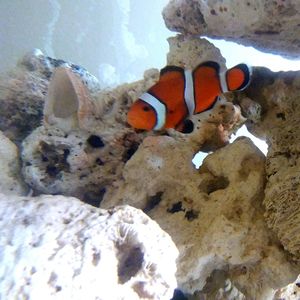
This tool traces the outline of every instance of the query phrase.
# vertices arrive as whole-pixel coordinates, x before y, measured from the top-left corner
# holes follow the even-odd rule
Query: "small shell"
[[[84,122],[87,116],[91,115],[93,111],[93,106],[89,91],[82,81],[79,76],[72,72],[71,68],[60,67],[55,69],[49,84],[48,91],[44,108],[44,118],[45,122],[54,125],[54,124],[63,129],[68,130],[78,127],[81,128],[84,126]]]

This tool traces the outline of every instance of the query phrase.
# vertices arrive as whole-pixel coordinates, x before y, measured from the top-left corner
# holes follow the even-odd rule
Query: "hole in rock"
[[[95,162],[97,165],[102,166],[104,165],[104,163],[100,157],[98,157]]]
[[[100,137],[96,135],[91,135],[87,140],[88,144],[92,147],[95,148],[100,148],[104,147],[105,144],[104,143],[101,138],[102,137]]]
[[[240,180],[246,180],[251,172],[257,168],[257,166],[260,166],[260,158],[256,156],[258,155],[253,154],[246,157],[244,159],[241,163],[241,166],[239,170],[239,174]]]
[[[172,299],[170,300],[188,300],[188,299],[181,290],[177,289],[175,289],[173,295]]]
[[[94,250],[95,251],[97,252],[95,252],[93,253],[93,257],[92,262],[94,266],[97,266],[99,264],[101,257],[101,253]]]
[[[184,211],[186,210],[182,208],[182,202],[180,201],[175,203],[174,203],[170,209],[167,209],[167,212],[170,213],[174,213],[182,211]]]
[[[188,119],[184,121],[182,129],[180,131],[185,134],[188,134],[193,132],[194,128],[194,123],[190,120]]]
[[[195,210],[191,209],[187,211],[186,210],[185,217],[188,221],[192,221],[198,218],[199,214],[199,212]]]
[[[223,287],[227,278],[228,275],[226,271],[222,270],[213,270],[209,277],[206,279],[206,283],[202,290],[203,293],[210,293]]]
[[[230,143],[231,143],[239,137],[241,136],[245,136],[251,139],[254,144],[261,150],[264,155],[266,155],[268,151],[268,146],[266,142],[256,137],[250,133],[245,125],[243,125],[235,134],[231,136]]]
[[[67,163],[67,159],[70,153],[70,150],[63,145],[56,146],[51,144],[49,144],[43,141],[40,141],[38,150],[40,153],[40,157],[42,162],[46,163],[45,170],[45,171],[49,176],[50,177],[54,178],[62,171],[69,172],[70,170],[70,166],[68,162]]]
[[[221,190],[227,188],[229,184],[228,178],[221,176],[217,177],[213,177],[209,180],[206,180],[200,183],[202,184],[199,185],[199,189],[204,192],[208,194],[210,194],[218,190]]]
[[[132,277],[136,275],[141,268],[143,263],[144,255],[142,251],[139,247],[130,247],[127,245],[123,245],[119,247],[118,246],[119,254],[119,259],[118,270],[119,282],[122,284],[126,283]]]
[[[245,125],[243,125],[236,133],[231,135],[230,143],[231,143],[236,139],[241,136],[245,136],[251,139],[256,146],[261,150],[264,155],[266,155],[268,151],[268,146],[266,142],[256,137],[250,133]],[[196,169],[199,169],[202,164],[205,157],[211,153],[212,152],[207,153],[199,151],[200,152],[196,153],[192,161]]]
[[[286,119],[285,114],[283,113],[278,113],[277,112],[276,117],[283,120],[284,122]]]
[[[57,167],[52,165],[48,165],[46,168],[46,173],[51,177],[56,177],[60,172],[60,171]]]
[[[144,209],[142,210],[146,213],[147,213],[157,206],[161,201],[162,199],[163,192],[159,192],[155,194],[155,195],[148,198],[147,203]]]
[[[137,150],[139,146],[139,143],[132,143],[129,148],[124,151],[123,156],[122,158],[123,162],[127,162],[134,154]]]
[[[197,170],[202,165],[203,161],[207,155],[211,153],[212,152],[207,153],[199,151],[199,152],[195,154],[194,158],[192,160],[193,163]]]
[[[84,194],[83,199],[84,202],[91,205],[96,207],[100,207],[100,204],[102,201],[106,192],[106,188],[104,187],[102,187],[98,189],[95,189],[95,191],[89,191]]]

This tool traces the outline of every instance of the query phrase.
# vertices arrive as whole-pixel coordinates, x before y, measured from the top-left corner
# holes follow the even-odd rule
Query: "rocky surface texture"
[[[246,45],[255,47],[261,50],[295,58],[299,57],[300,47],[300,41],[299,37],[300,29],[299,17],[300,9],[300,4],[298,0],[278,0],[274,1],[268,0],[265,1],[255,0],[244,1],[234,0],[217,1],[213,0],[171,0],[162,13],[167,27],[171,30],[186,34],[206,36],[225,39]]]
[[[299,139],[300,99],[299,95],[300,89],[300,72],[285,72],[275,73],[263,68],[257,68],[254,74],[252,84],[245,94],[251,99],[255,100],[261,107],[261,120],[258,122],[249,121],[248,126],[249,130],[258,136],[265,137],[269,146],[269,150],[267,156],[266,167],[267,183],[265,193],[264,204],[266,208],[265,216],[268,224],[278,236],[284,247],[293,255],[295,259],[300,259],[300,253],[298,229],[299,219],[300,221],[299,186],[300,181],[299,174],[299,166],[300,162],[299,158],[300,148]]]
[[[128,126],[126,122],[126,113],[130,105],[134,101],[158,79],[158,70],[150,70],[146,72],[144,80],[130,84],[126,84],[110,91],[102,91],[98,93],[91,93],[80,77],[69,69],[58,68],[53,76],[45,102],[43,126],[36,129],[24,140],[22,156],[23,162],[23,173],[26,181],[36,193],[61,193],[78,197],[98,207],[103,198],[110,199],[121,179],[123,166],[137,149],[145,136],[163,134],[138,132]],[[246,120],[241,115],[239,107],[234,105],[225,98],[213,109],[205,114],[192,117],[193,129],[190,134],[183,134],[174,130],[168,130],[167,134],[182,142],[191,144],[195,153],[200,149],[210,151],[228,143],[230,133]],[[208,60],[218,61],[224,69],[224,60],[221,56],[219,50],[206,40],[194,39],[188,39],[178,36],[169,40],[170,46],[170,52],[168,56],[168,63],[192,69],[202,62]],[[68,101],[60,101],[63,97],[67,97]]]
[[[178,284],[177,297],[183,297],[182,292],[192,299],[297,299],[298,281],[290,285],[300,272],[299,203],[300,185],[299,166],[300,72],[272,72],[267,69],[254,67],[251,84],[245,91],[223,95],[213,110],[191,117],[191,129],[189,133],[181,133],[172,129],[160,132],[143,132],[130,128],[126,122],[127,109],[139,96],[158,80],[159,71],[155,69],[146,71],[142,80],[109,90],[100,90],[98,81],[82,67],[47,57],[36,51],[25,56],[14,71],[0,79],[0,129],[5,134],[0,136],[1,192],[6,193],[0,199],[1,250],[0,255],[0,292],[4,298],[20,295],[37,299],[41,292],[66,299],[98,298],[105,299],[170,299],[176,284],[174,274],[177,251],[170,239],[170,235],[179,251],[176,277]],[[169,39],[170,51],[167,56],[167,64],[192,69],[203,61],[214,60],[225,70],[225,60],[211,43],[194,35],[223,37],[278,53],[292,56],[299,52],[298,16],[300,5],[295,1],[228,1],[172,0],[163,12],[168,28],[185,33]],[[228,146],[229,136],[244,123],[253,134],[266,140],[270,149],[266,157],[246,138],[239,139]],[[193,156],[199,151],[216,151],[209,155],[197,171],[192,164]],[[22,172],[29,189],[22,181],[19,172],[17,145],[22,151]],[[60,194],[64,196],[17,197],[8,195],[25,195],[30,188],[33,194]],[[74,196],[98,208],[87,205],[67,196]],[[168,234],[163,233],[154,221],[158,223]],[[153,222],[138,209],[149,215]]]
[[[300,299],[300,280],[299,275],[295,282],[292,283],[283,288],[278,290],[274,296],[273,300],[296,300]]]
[[[20,144],[25,137],[34,129],[40,125],[43,117],[43,110],[45,97],[51,75],[54,69],[59,66],[64,66],[72,68],[72,70],[81,76],[83,82],[89,83],[89,89],[93,92],[99,89],[98,81],[94,76],[90,74],[83,68],[76,65],[59,60],[44,56],[40,50],[35,50],[23,57],[19,62],[16,68],[9,73],[0,77],[0,130],[15,143]]]
[[[179,288],[188,293],[204,290],[211,297],[217,293],[216,286],[222,287],[228,278],[248,299],[268,299],[275,290],[296,277],[297,272],[280,248],[280,244],[268,229],[264,220],[262,202],[264,195],[265,172],[264,168],[265,160],[264,156],[252,143],[248,138],[241,139],[215,152],[207,157],[199,170],[195,169],[191,162],[193,152],[189,144],[183,145],[170,137],[148,137],[126,165],[123,172],[124,182],[117,195],[102,206],[118,205],[125,203],[142,209],[161,225],[163,229],[171,235],[180,252],[178,263],[177,277]]]
[[[154,78],[158,76],[158,71],[148,71],[146,80],[131,84],[126,84],[112,91],[104,91],[93,95],[78,76],[69,70],[67,74],[63,75],[63,84],[58,80],[55,85],[50,84],[52,89],[61,89],[62,94],[48,95],[45,102],[44,117],[44,124],[33,131],[23,142],[23,150],[22,154],[23,164],[23,173],[26,180],[36,193],[60,193],[79,197],[83,200],[98,207],[103,197],[114,191],[116,180],[120,178],[122,168],[137,148],[144,135],[137,133],[126,125],[126,112],[130,103],[145,89],[153,83]],[[64,97],[66,92],[69,106],[58,100]],[[67,91],[61,88],[67,83],[69,87]]]
[[[169,236],[159,228],[157,224],[139,210],[128,206],[118,207],[108,210],[98,209],[83,203],[77,199],[60,196],[44,196],[36,198],[9,196],[0,195],[0,229],[1,233],[0,242],[1,251],[0,262],[0,299],[7,299],[97,299],[170,299],[176,286],[175,274],[178,251]]]
[[[19,151],[16,145],[12,142],[0,131],[0,164],[1,168],[0,177],[0,192],[9,195],[26,195],[29,190],[24,181],[21,175],[21,165]]]

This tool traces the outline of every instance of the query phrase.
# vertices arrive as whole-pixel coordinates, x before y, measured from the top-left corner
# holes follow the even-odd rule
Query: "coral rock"
[[[0,180],[0,193],[8,195],[24,195],[29,191],[20,175],[21,171],[20,162],[19,152],[17,146],[13,143],[0,131],[0,163],[1,167]]]
[[[245,120],[242,116],[239,107],[231,103],[229,97],[222,95],[220,103],[216,104],[213,109],[201,114],[195,115],[189,118],[192,123],[192,128],[190,134],[182,134],[174,130],[168,130],[168,134],[173,137],[184,142],[193,144],[195,149],[205,151],[211,151],[220,148],[228,143],[231,133],[241,126]],[[192,70],[201,63],[208,61],[215,61],[219,63],[222,72],[225,70],[225,60],[221,55],[219,49],[205,39],[200,39],[197,37],[178,35],[168,39],[170,47],[170,51],[167,56],[167,64],[183,67]]]
[[[128,126],[126,115],[131,104],[144,92],[158,80],[159,72],[153,69],[145,72],[145,79],[129,84],[125,84],[112,90],[105,90],[95,93],[84,83],[83,79],[75,74],[73,69],[68,67],[61,67],[56,69],[50,83],[44,109],[44,124],[35,130],[24,140],[22,156],[23,162],[23,173],[26,181],[36,193],[55,193],[78,197],[98,207],[104,198],[110,199],[121,179],[123,167],[138,148],[143,139],[149,135],[167,134],[184,144],[191,143],[194,153],[200,149],[207,151],[219,148],[228,143],[230,134],[238,128],[245,120],[242,116],[239,107],[223,98],[213,109],[203,114],[196,115],[190,118],[193,128],[191,134],[184,134],[172,129],[162,132],[139,132]],[[205,39],[177,37],[169,38],[170,52],[168,56],[168,63],[183,66],[192,69],[202,62],[208,60],[216,60],[224,69],[224,60],[217,49]],[[65,103],[60,99],[68,99]]]
[[[278,236],[285,249],[289,251],[296,259],[300,260],[300,238],[298,233],[300,229],[298,229],[300,222],[300,204],[298,200],[300,196],[300,192],[299,188],[300,182],[300,161],[299,157],[300,149],[300,130],[299,126],[300,112],[300,72],[282,72],[274,73],[264,68],[257,68],[254,73],[252,84],[245,93],[247,97],[256,101],[262,108],[261,120],[257,122],[250,122],[248,125],[249,130],[259,137],[266,138],[269,148],[266,164],[266,173],[268,179],[265,192],[264,204],[266,208],[266,219],[268,224]]]
[[[44,56],[40,50],[34,50],[23,57],[20,61],[15,69],[0,78],[0,128],[8,138],[19,145],[24,138],[34,129],[40,125],[43,115],[43,109],[45,97],[52,72],[59,66],[67,67],[80,76],[82,80],[89,90],[93,93],[99,90],[99,82],[95,77],[87,72],[84,68],[64,61],[51,58]]]
[[[193,37],[180,35],[176,35],[178,36],[168,38],[168,41],[170,49],[169,53],[167,55],[167,65],[173,65],[182,67],[188,69],[193,69],[201,63],[208,61],[217,61],[220,65],[221,69],[225,69],[225,60],[222,56],[219,49],[217,48],[211,43],[208,40],[197,37]]]
[[[32,299],[122,299],[170,299],[176,286],[175,272],[176,268],[175,262],[178,252],[174,244],[168,235],[160,229],[158,225],[139,210],[127,206],[114,208],[109,210],[97,209],[85,204],[74,198],[69,198],[61,196],[44,196],[37,198],[6,197],[1,194],[0,201],[1,254],[0,261],[0,298],[7,299],[21,298]]]
[[[273,300],[281,300],[285,299],[290,300],[296,300],[300,299],[300,277],[299,275],[295,282],[292,283],[276,291]]]
[[[147,79],[130,85],[125,85],[112,91],[104,91],[96,96],[96,100],[90,95],[81,98],[74,95],[70,100],[75,102],[68,107],[63,105],[66,109],[64,116],[55,113],[60,110],[59,102],[52,97],[47,97],[47,101],[54,101],[50,103],[46,102],[45,109],[45,124],[33,131],[23,142],[23,150],[22,154],[23,164],[23,172],[26,182],[38,193],[61,193],[78,197],[98,207],[103,197],[107,197],[115,189],[114,184],[121,176],[121,172],[124,164],[136,150],[144,135],[137,133],[126,125],[126,113],[128,106],[147,83]],[[77,107],[79,109],[73,112],[73,107]],[[84,101],[79,103],[76,101]]]
[[[287,259],[278,242],[269,231],[264,221],[262,203],[264,195],[265,169],[264,171],[265,156],[246,138],[240,139],[208,156],[198,171],[192,165],[193,150],[190,144],[182,144],[170,137],[148,137],[125,166],[123,174],[123,183],[113,199],[102,202],[103,208],[111,205],[128,204],[142,209],[161,225],[163,229],[170,234],[179,250],[177,278],[180,289],[187,293],[192,293],[196,291],[204,291],[208,294],[213,292],[214,282],[211,288],[208,287],[209,278],[213,278],[218,269],[224,271],[228,279],[249,299],[265,299],[274,292],[276,288],[280,287],[294,279],[297,273]]]
[[[299,56],[300,46],[300,41],[299,37],[300,31],[299,22],[300,4],[298,0],[283,1],[255,0],[243,1],[235,0],[231,1],[199,0],[171,0],[162,13],[166,24],[169,29],[186,34],[199,35],[225,39],[249,46],[257,47],[259,49],[296,58]]]

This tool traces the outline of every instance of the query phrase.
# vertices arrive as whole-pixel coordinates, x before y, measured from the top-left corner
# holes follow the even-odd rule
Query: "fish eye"
[[[150,111],[150,108],[146,106],[144,106],[143,109],[143,111],[147,112]]]
[[[184,126],[182,130],[182,133],[188,134],[193,132],[194,128],[194,125],[192,121],[188,119],[184,121]]]

